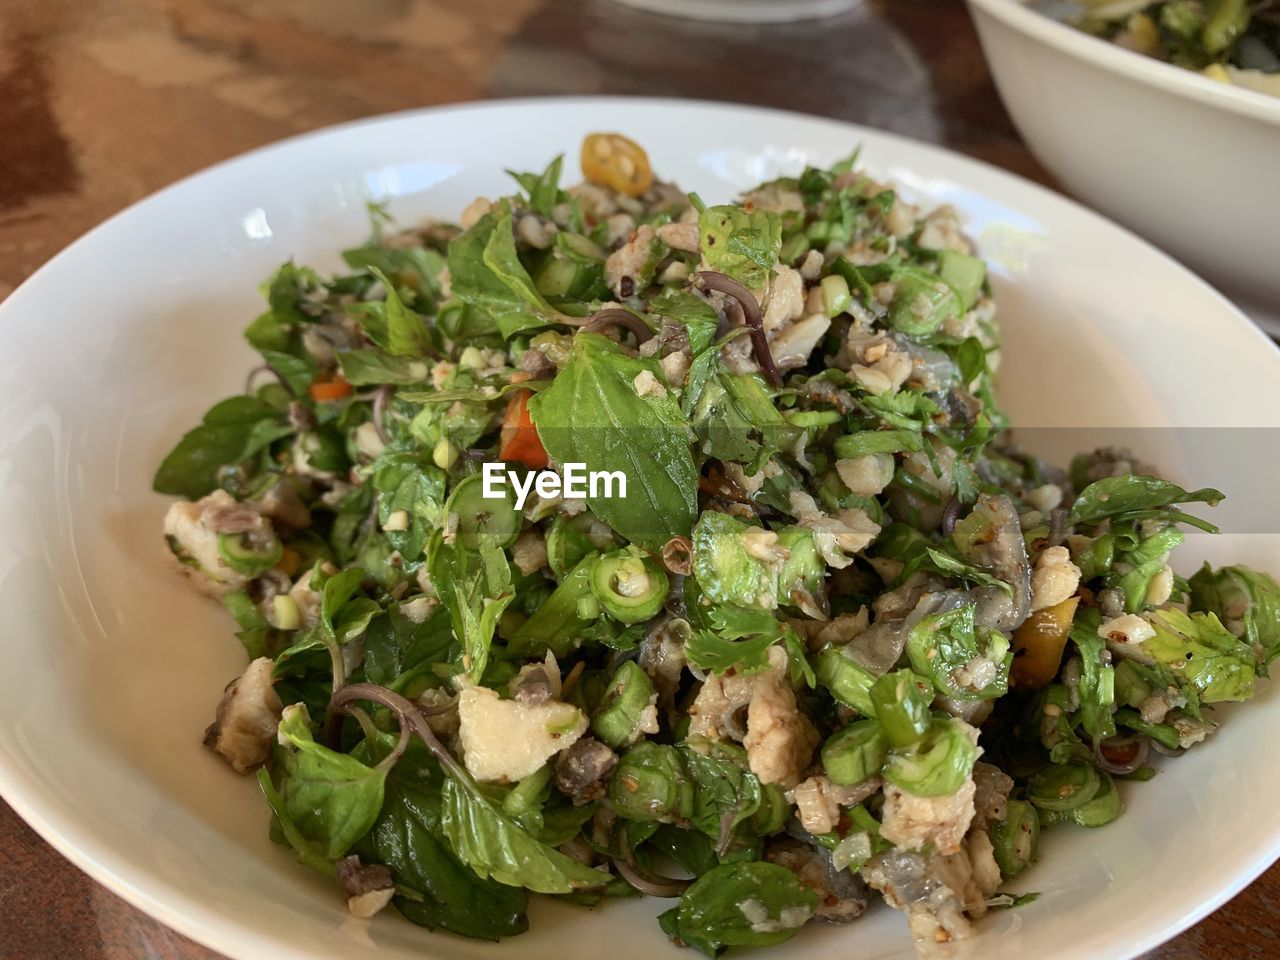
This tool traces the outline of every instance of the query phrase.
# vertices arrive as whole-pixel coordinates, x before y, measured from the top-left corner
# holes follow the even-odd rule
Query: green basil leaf
[[[443,832],[457,856],[480,876],[540,893],[563,894],[598,888],[608,883],[611,875],[591,868],[532,837],[505,815],[473,785],[450,779],[443,786],[441,822]]]
[[[439,276],[445,265],[444,257],[436,251],[425,247],[388,247],[375,242],[363,246],[343,251],[342,258],[352,270],[379,271],[388,277],[396,284],[398,289],[412,292],[414,303],[418,304],[423,299],[434,299],[440,295]]]
[[[656,551],[675,535],[688,535],[697,514],[697,471],[690,451],[687,427],[672,396],[638,396],[635,378],[645,372],[662,379],[660,369],[653,360],[625,356],[616,343],[597,333],[576,334],[570,361],[548,388],[529,400],[529,411],[547,453],[558,463],[583,463],[588,471],[621,472],[626,478],[627,497],[588,496],[587,502],[593,513],[627,539]]]
[[[405,306],[391,280],[378,267],[370,267],[369,271],[382,283],[386,294],[385,301],[364,301],[352,306],[350,311],[358,320],[362,328],[371,340],[389,354],[399,357],[421,358],[429,354],[432,348],[425,320]]]
[[[529,208],[534,212],[546,218],[552,217],[555,207],[561,200],[562,193],[558,187],[564,160],[563,155],[557,155],[541,174],[506,171],[518,183],[528,196]]]
[[[198,500],[217,488],[218,471],[223,467],[237,464],[253,456],[276,440],[294,432],[280,411],[255,396],[236,396],[220,402],[206,413],[200,426],[188,432],[162,462],[153,481],[154,491]]]
[[[374,825],[382,806],[386,774],[385,768],[367,766],[350,755],[334,751],[314,742],[305,708],[297,706],[287,708],[279,726],[279,736],[283,745],[278,749],[279,791],[285,813],[301,833],[326,860],[336,863]]]
[[[397,896],[393,903],[408,920],[430,929],[444,929],[468,937],[495,941],[527,930],[527,891],[479,877],[455,855],[443,833],[440,779],[437,768],[423,750],[415,745],[396,767],[388,781],[382,813],[370,834],[377,860],[390,867],[398,888],[413,894]]]
[[[765,946],[779,944],[789,939],[814,916],[820,901],[817,895],[799,881],[795,874],[780,865],[764,862],[740,862],[723,865],[709,871],[692,884],[682,897],[677,914],[677,928],[680,938],[689,944],[710,946],[713,951],[726,946]]]
[[[416,624],[393,606],[385,614],[374,619],[366,632],[364,644],[364,665],[367,678],[372,682],[401,691],[409,681],[422,677],[431,677],[433,665],[449,662],[454,653],[454,640],[447,610],[438,606],[425,621]]]
[[[377,513],[380,526],[385,530],[388,541],[412,569],[423,557],[427,543],[432,533],[444,525],[446,474],[429,460],[429,456],[416,451],[388,451],[373,463],[372,485],[377,497]],[[392,523],[390,518],[403,512],[405,516]]]
[[[338,359],[344,378],[354,386],[390,384],[397,385],[413,385],[425,380],[429,374],[429,367],[425,362],[414,357],[404,356],[397,357],[380,349],[369,347],[338,353]]]
[[[490,316],[504,337],[510,337],[520,332],[560,322],[563,318],[538,292],[517,254],[513,232],[511,211],[504,203],[497,211],[488,213],[469,230],[453,240],[449,245],[448,258],[451,285],[454,295],[465,304]]]

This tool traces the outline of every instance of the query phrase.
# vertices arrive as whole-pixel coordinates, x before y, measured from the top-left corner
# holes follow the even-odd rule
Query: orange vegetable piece
[[[498,459],[510,462],[519,462],[533,469],[547,468],[549,459],[528,411],[528,401],[532,394],[529,390],[518,390],[512,394],[507,406],[500,432]]]
[[[334,379],[326,381],[317,381],[312,383],[309,388],[309,392],[312,399],[317,402],[330,402],[343,399],[351,395],[353,386],[340,375],[335,375]]]
[[[652,186],[654,178],[647,153],[638,144],[626,137],[616,133],[596,133],[587,136],[582,143],[580,161],[584,177],[590,182],[610,188],[625,195],[635,197],[643,194]]]
[[[1033,613],[1013,634],[1012,641],[1014,656],[1010,670],[1011,681],[1020,688],[1039,689],[1051,682],[1058,672],[1076,608],[1080,598],[1073,596],[1056,605]]]

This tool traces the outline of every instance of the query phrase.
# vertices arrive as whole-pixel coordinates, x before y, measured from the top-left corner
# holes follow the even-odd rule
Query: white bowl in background
[[[1259,463],[1264,450],[1235,447],[1210,462],[1178,465],[1180,432],[1162,428],[1248,428],[1261,445],[1280,421],[1280,353],[1216,292],[1148,244],[1055,193],[956,154],[849,124],[733,105],[605,98],[501,102],[409,113],[331,129],[253,152],[170,187],[105,223],[62,252],[0,306],[0,606],[4,619],[0,693],[0,794],[52,844],[113,891],[192,938],[238,960],[656,960],[693,960],[667,942],[654,920],[668,903],[635,899],[588,911],[544,900],[533,905],[531,933],[499,946],[428,932],[387,911],[368,922],[351,919],[332,884],[267,839],[269,813],[253,778],[236,776],[199,743],[226,682],[245,666],[232,620],[169,569],[160,524],[170,500],[149,490],[155,466],[211,403],[239,390],[255,360],[240,331],[262,309],[259,282],[289,257],[326,271],[340,267],[337,251],[367,236],[366,199],[385,199],[399,218],[454,217],[474,197],[513,190],[502,169],[540,169],[557,151],[573,155],[587,131],[622,129],[648,147],[655,170],[714,203],[767,178],[840,159],[858,144],[872,173],[898,182],[907,198],[954,204],[988,259],[1005,331],[1000,393],[1014,420],[1044,447],[1115,439],[1108,427],[1147,427],[1143,452],[1192,487],[1211,483],[1267,521],[1274,480]],[[1103,830],[1055,829],[1046,835],[1040,863],[1014,887],[1043,893],[1033,904],[992,914],[950,958],[1120,960],[1150,949],[1217,907],[1280,854],[1280,767],[1265,748],[1280,732],[1280,696],[1265,688],[1257,701],[1233,712],[1211,742],[1166,766],[1151,784],[1121,784],[1126,814]],[[914,960],[904,917],[881,906],[848,927],[821,926],[759,956],[777,960]],[[1280,572],[1275,536],[1191,537],[1175,557],[1180,573],[1229,558]],[[1239,403],[1233,386],[1248,383],[1251,402]]]
[[[1009,113],[1035,155],[1072,194],[1142,234],[1230,290],[1273,307],[1280,306],[1280,99],[1217,81],[1094,38],[1057,19],[1067,5],[1021,0],[968,0],[990,68]]]

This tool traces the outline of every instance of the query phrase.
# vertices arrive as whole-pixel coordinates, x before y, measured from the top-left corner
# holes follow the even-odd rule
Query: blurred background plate
[[[828,17],[847,12],[859,6],[865,0],[611,0],[634,8],[671,16],[712,21],[748,23],[781,23]]]

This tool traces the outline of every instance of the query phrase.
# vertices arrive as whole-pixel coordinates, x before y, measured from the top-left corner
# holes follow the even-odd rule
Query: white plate
[[[591,912],[540,902],[527,937],[499,947],[426,932],[387,912],[368,924],[348,919],[334,891],[266,839],[267,811],[251,779],[236,777],[199,745],[223,686],[244,664],[229,618],[167,570],[159,527],[168,500],[148,492],[154,466],[211,402],[239,389],[253,358],[239,331],[261,307],[256,285],[285,258],[334,269],[337,250],[366,236],[365,200],[386,197],[400,216],[455,215],[472,197],[511,189],[500,168],[534,169],[593,130],[623,129],[648,146],[656,169],[712,201],[807,162],[829,163],[861,143],[872,170],[962,210],[992,265],[1006,331],[1005,400],[1020,424],[1042,427],[1119,426],[1273,427],[1280,404],[1280,355],[1225,300],[1174,263],[1113,225],[1041,188],[941,150],[837,122],[734,106],[638,100],[590,99],[495,103],[394,116],[303,137],[236,159],[163,191],[98,228],[52,261],[0,306],[0,593],[5,649],[0,678],[0,792],[45,838],[105,885],[187,935],[235,958],[597,958],[629,960],[675,955],[652,921],[664,904],[629,901]],[[1140,953],[1204,915],[1253,878],[1280,852],[1280,769],[1261,748],[1280,729],[1280,702],[1269,691],[1232,719],[1215,741],[1171,766],[1151,784],[1124,788],[1127,815],[1102,831],[1057,830],[1022,886],[1045,894],[1030,906],[994,915],[962,956],[1116,958]],[[882,907],[851,927],[813,929],[770,954],[778,959],[912,956],[903,918]],[[1275,568],[1275,538],[1241,537],[1217,551]],[[1246,463],[1192,469],[1232,493],[1246,488]],[[1177,454],[1177,433],[1144,434],[1157,453]],[[1181,557],[1188,566],[1209,549],[1201,537]],[[1031,435],[1052,446],[1052,430]]]
[[[1280,275],[1275,256],[1280,217],[1280,191],[1276,185],[1277,158],[1280,154],[1280,98],[1222,83],[1090,36],[1056,19],[1082,7],[1055,0],[969,0],[991,71],[1010,115],[1038,158],[1073,194],[1143,234],[1227,288],[1275,308],[1280,305]]]

